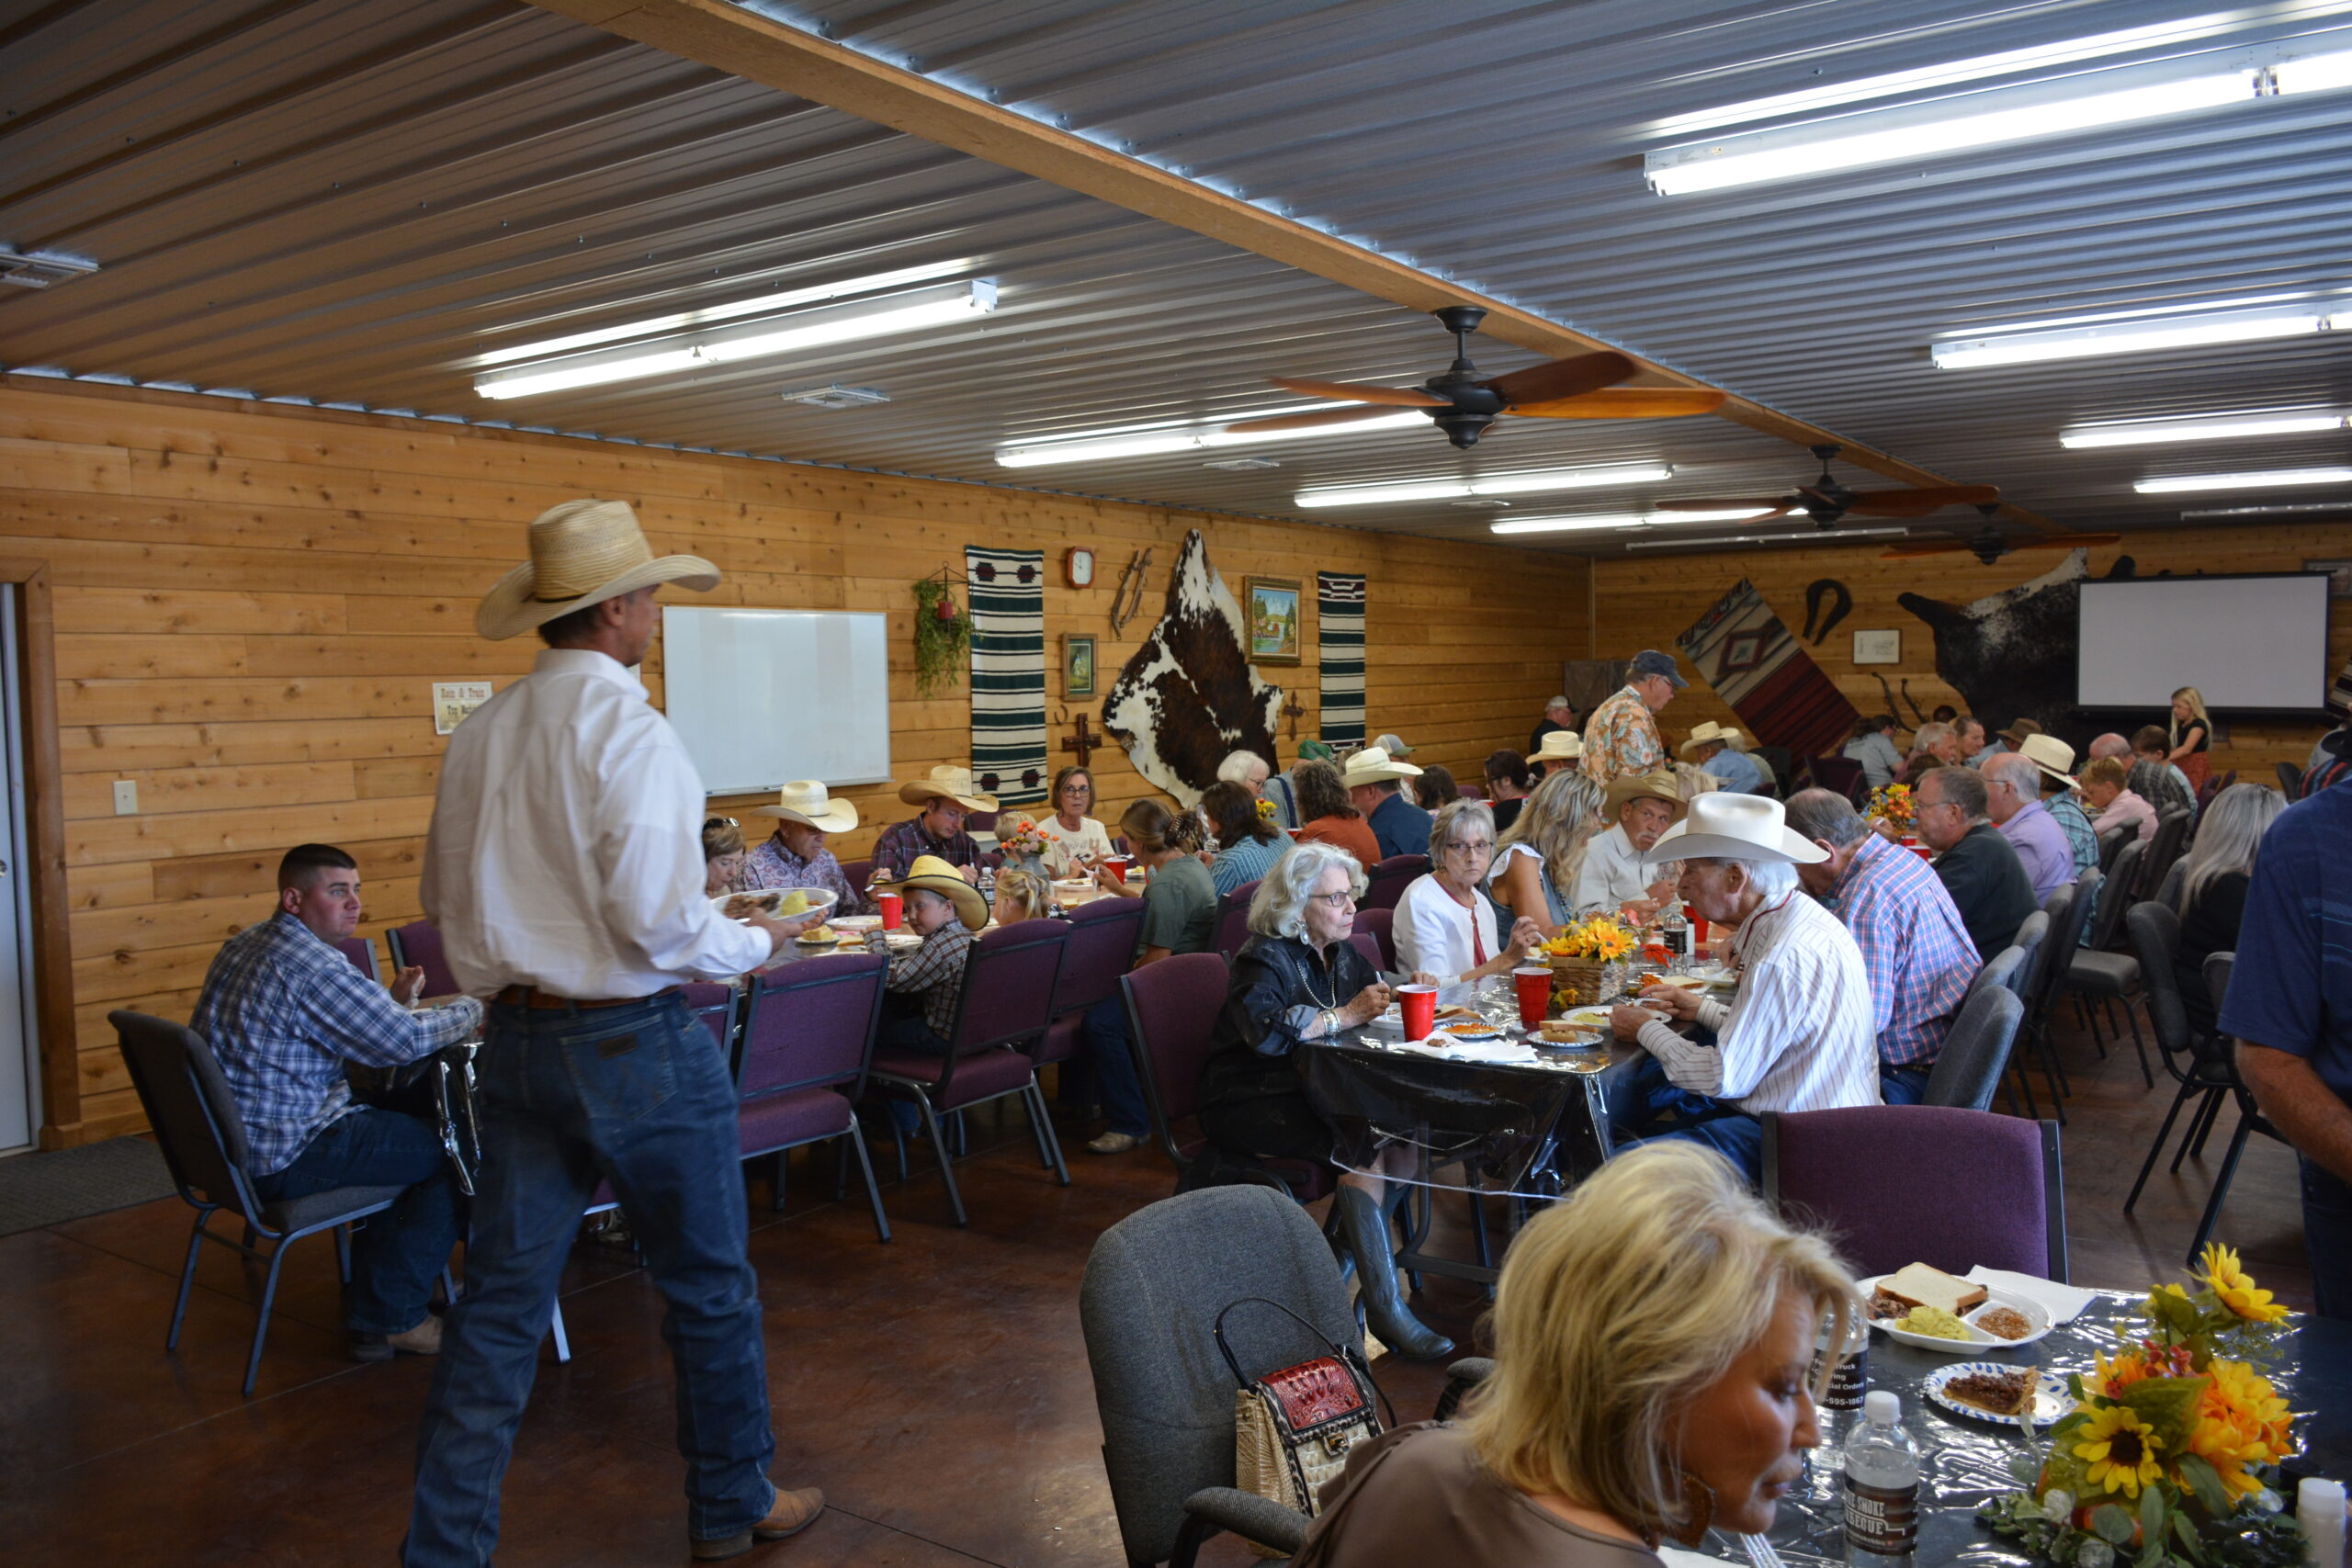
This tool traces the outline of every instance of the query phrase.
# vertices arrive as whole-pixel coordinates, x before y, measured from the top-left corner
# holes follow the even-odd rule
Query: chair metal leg
[[[2169,1168],[2171,1173],[2177,1174],[2183,1162],[2190,1156],[2199,1140],[2199,1131],[2208,1119],[2216,1113],[2224,1091],[2217,1088],[2199,1086],[2203,1098],[2192,1117]]]
[[[258,1370],[281,1268],[289,1243],[290,1238],[281,1241],[272,1249],[256,1325],[242,1390],[243,1396],[250,1398],[256,1384]]]
[[[2045,1028],[2038,1034],[2037,1043],[2047,1083],[2053,1103],[2053,1116],[2063,1128],[2067,1122],[2064,1099],[2068,1090],[2063,1067],[2058,1063],[2052,1039]]]
[[[854,1154],[865,1184],[879,1241],[888,1243],[891,1236],[870,1158],[858,1128],[854,1124],[835,1141],[847,1145],[847,1152],[841,1156],[844,1182],[849,1156]]]
[[[1024,1091],[1028,1107],[1035,1119],[1035,1124],[1050,1155],[1051,1168],[1056,1172],[1057,1185],[1069,1187],[1071,1180],[1059,1147],[1057,1136],[1046,1111],[1044,1097],[1033,1073],[1030,1082]]]
[[[2123,1017],[2130,1029],[2136,1054],[2146,1088],[2154,1088],[2153,1074],[2143,1038],[2137,1022],[2137,998],[2126,998],[2122,1005]]]
[[[2123,1207],[2123,1213],[2131,1214],[2171,1132],[2181,1109],[2192,1091],[2193,1086],[2188,1080],[2183,1080],[2156,1137],[2153,1141],[2147,1156]]]
[[[335,1226],[333,1233],[335,1248],[340,1283],[347,1288],[352,1283],[351,1238],[352,1227],[348,1224]]]
[[[204,1235],[205,1223],[212,1209],[199,1209],[193,1226],[165,1341],[167,1352],[175,1350],[181,1333],[186,1310],[192,1288],[193,1277]]]
[[[2213,1229],[2252,1128],[2252,1120],[2242,1111],[2238,1123],[2227,1149],[2222,1168],[2210,1196],[2188,1256],[2188,1263],[2194,1268]]]
[[[918,1089],[915,1093],[920,1116],[932,1141],[948,1198],[955,1224],[962,1228],[968,1224],[968,1218],[953,1169],[953,1160],[940,1120],[926,1094]]]
[[[775,1153],[772,1187],[772,1212],[781,1212],[786,1208],[786,1165],[789,1151],[780,1150]]]
[[[568,1364],[571,1357],[565,1323],[559,1298],[553,1304],[551,1314],[550,1328],[557,1361],[560,1364]]]
[[[1053,1168],[1053,1160],[1045,1139],[1050,1117],[1037,1114],[1036,1110],[1046,1104],[1042,1086],[1038,1081],[1033,1069],[1030,1088],[1023,1090],[1021,1096],[1025,1112],[1029,1112],[1033,1143],[1043,1168],[1049,1170]]]
[[[2204,1157],[2205,1147],[2225,1105],[2226,1096],[2224,1092],[2217,1089],[2211,1095],[2207,1112],[2196,1134],[2191,1157],[2200,1160]]]

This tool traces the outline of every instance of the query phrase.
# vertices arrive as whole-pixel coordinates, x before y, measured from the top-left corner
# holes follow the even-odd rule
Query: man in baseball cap
[[[1688,685],[1672,656],[1655,650],[1642,650],[1631,660],[1626,685],[1597,707],[1585,729],[1580,766],[1587,775],[1604,787],[1620,777],[1652,773],[1669,762],[1654,716],[1665,708],[1677,692]]]

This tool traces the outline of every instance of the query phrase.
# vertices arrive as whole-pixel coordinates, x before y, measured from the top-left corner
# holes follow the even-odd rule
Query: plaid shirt
[[[344,1067],[345,1059],[376,1067],[402,1065],[469,1038],[482,1023],[482,1005],[471,998],[413,1014],[290,914],[282,911],[232,937],[214,958],[191,1021],[192,1030],[210,1043],[237,1101],[249,1143],[249,1173],[259,1178],[281,1170],[295,1160],[322,1130],[354,1108]]]
[[[932,1032],[945,1040],[953,1029],[962,977],[975,934],[954,919],[928,935],[918,948],[891,958],[885,987],[890,992],[922,995],[925,1024]]]
[[[2098,863],[2099,854],[2097,833],[2085,811],[2068,795],[2060,794],[2045,796],[2044,805],[2064,830],[2072,849],[2076,875]]]
[[[967,832],[960,831],[948,840],[937,838],[917,818],[891,825],[880,833],[874,847],[873,862],[877,868],[886,870],[892,880],[901,879],[908,874],[915,859],[922,855],[933,855],[957,867],[978,865],[979,852],[976,840]]]
[[[2134,761],[2127,776],[2126,788],[2144,799],[2159,812],[2176,809],[2190,812],[2193,820],[2197,807],[2195,795],[2184,773],[2173,764],[2142,759]]]
[[[1641,694],[1629,685],[1604,701],[1593,713],[1582,736],[1581,771],[1604,785],[1616,778],[1650,772],[1664,766],[1666,755],[1654,718]]]
[[[1932,1064],[1981,962],[1956,906],[1933,869],[1912,851],[1889,843],[1875,833],[1864,835],[1857,854],[1822,901],[1845,924],[1860,950],[1868,976],[1880,1062],[1885,1067],[1922,1067]]]
[[[873,908],[863,889],[853,887],[838,860],[829,849],[820,849],[813,858],[803,861],[774,836],[748,852],[735,891],[804,888],[833,891],[839,897],[834,912],[844,915],[871,914]]]

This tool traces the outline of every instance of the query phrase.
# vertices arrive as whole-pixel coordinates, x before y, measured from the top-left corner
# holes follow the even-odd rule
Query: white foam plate
[[[1960,1362],[1937,1369],[1923,1380],[1922,1392],[1929,1401],[1949,1413],[1988,1423],[2014,1426],[2018,1418],[2014,1416],[2005,1416],[1951,1398],[1943,1391],[1944,1385],[1958,1376],[1978,1372],[1999,1374],[2017,1371],[2011,1364],[1984,1362]],[[2073,1399],[2064,1382],[2048,1371],[2039,1371],[2031,1417],[2033,1426],[2043,1427],[2054,1422],[2073,1408]]]
[[[823,913],[831,909],[838,901],[838,896],[833,890],[814,888],[768,889],[757,891],[775,895],[778,902],[793,892],[805,893],[808,899],[808,907],[799,914]],[[725,919],[727,903],[731,899],[744,895],[728,894],[708,900],[713,908]],[[783,918],[800,918],[797,915]]]
[[[2046,1310],[2039,1303],[2019,1294],[1987,1285],[1988,1300],[1961,1316],[1963,1325],[1972,1330],[1972,1338],[1966,1341],[1941,1338],[1895,1327],[1892,1321],[1872,1319],[1872,1326],[1900,1343],[1943,1354],[1980,1354],[1985,1351],[2016,1348],[2038,1342],[2051,1332],[2052,1325]],[[2018,1339],[2006,1339],[1976,1326],[1974,1319],[1986,1309],[2002,1305],[2018,1313],[2033,1326],[2030,1333]],[[1881,1274],[1857,1282],[1865,1303],[1886,1277]]]

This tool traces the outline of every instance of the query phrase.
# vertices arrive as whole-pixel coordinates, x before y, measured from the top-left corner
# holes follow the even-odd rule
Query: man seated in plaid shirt
[[[382,1067],[409,1063],[477,1033],[483,1008],[471,998],[413,1014],[397,998],[413,999],[424,981],[420,968],[401,970],[390,990],[361,974],[334,944],[352,936],[361,917],[360,878],[353,857],[331,845],[305,844],[288,852],[279,867],[277,912],[231,939],[213,961],[190,1024],[219,1058],[247,1134],[254,1189],[265,1201],[288,1200],[345,1186],[406,1187],[393,1209],[363,1222],[355,1238],[345,1319],[355,1359],[379,1361],[400,1352],[432,1355],[439,1348],[440,1321],[428,1311],[429,1295],[458,1235],[454,1190],[437,1131],[418,1118],[352,1101],[345,1062]]]
[[[1860,950],[1871,989],[1883,1098],[1888,1104],[1919,1104],[1938,1053],[1980,966],[1980,957],[1953,900],[1928,862],[1871,830],[1847,798],[1826,789],[1797,793],[1787,805],[1788,826],[1828,852],[1826,861],[1796,867],[1801,885],[1845,924]]]

